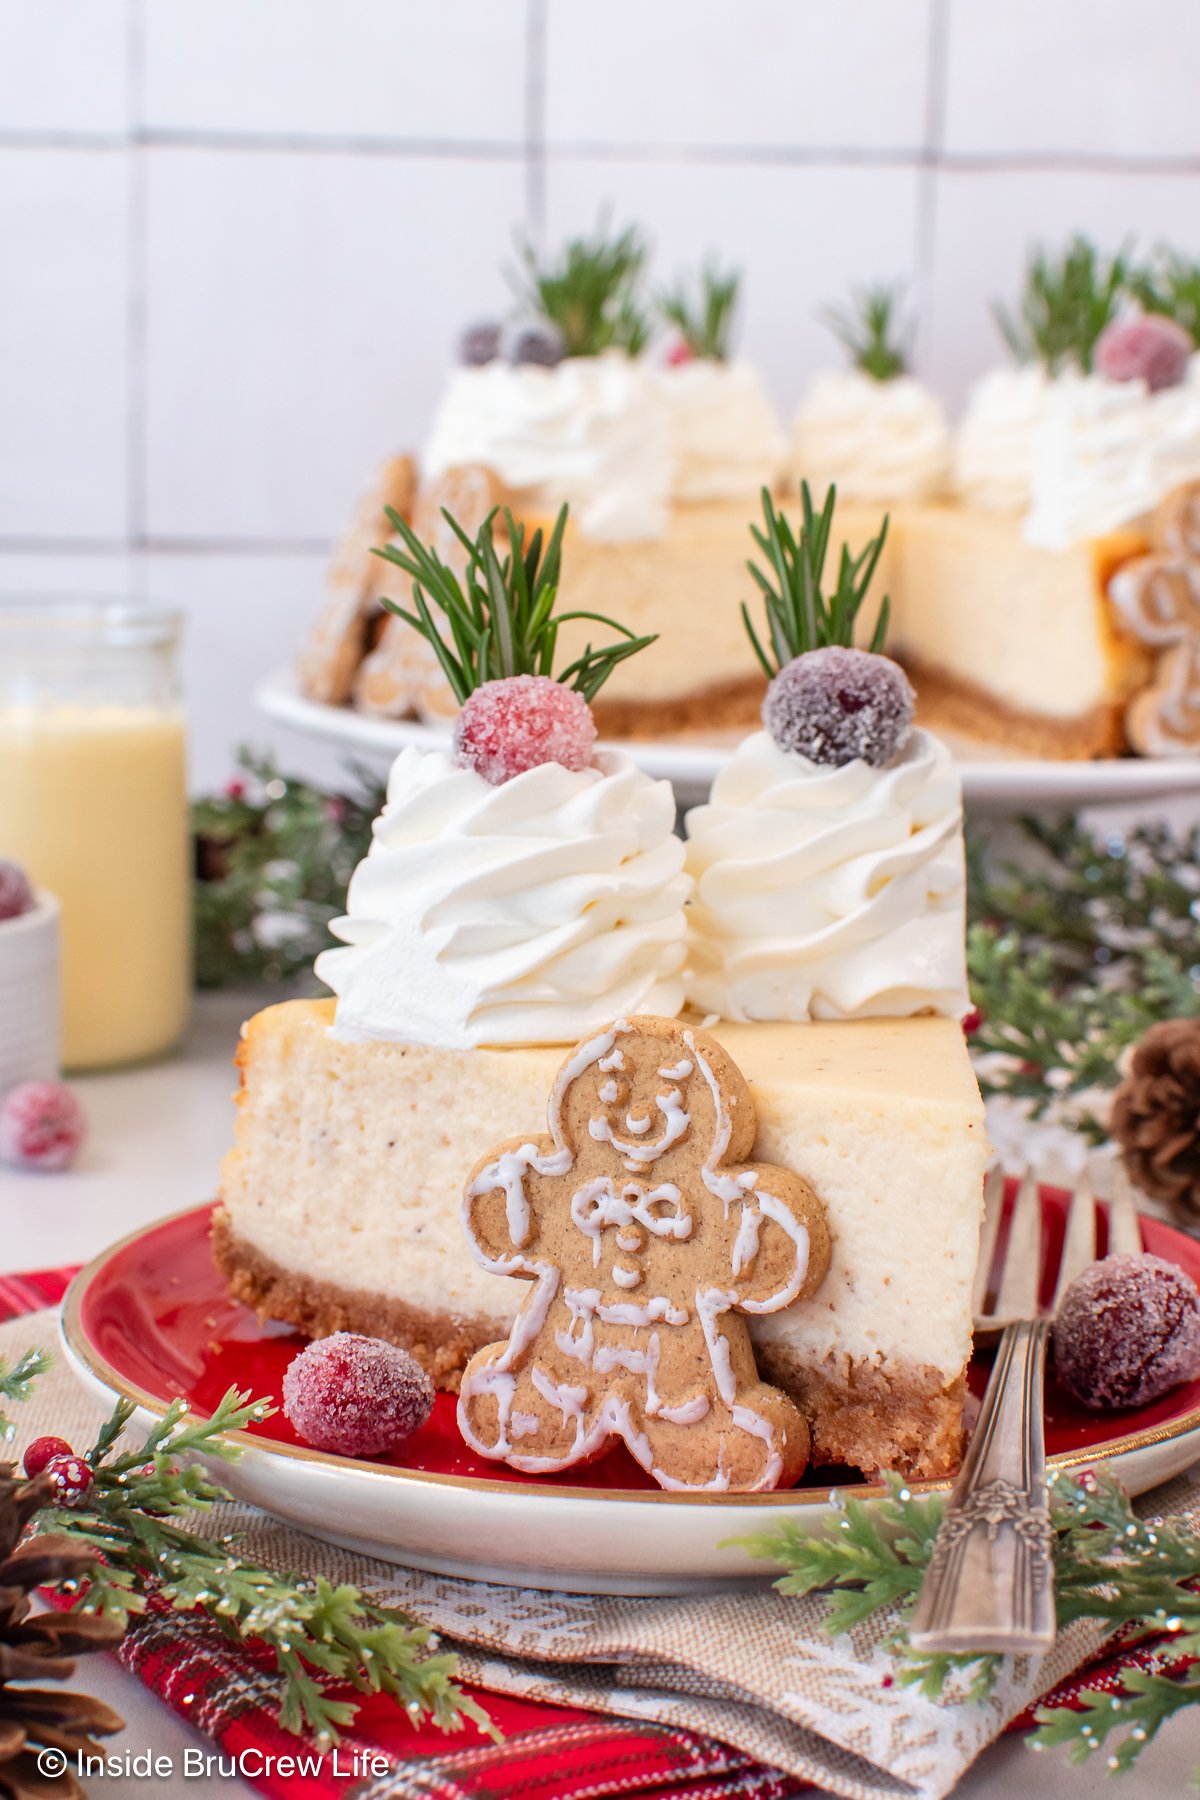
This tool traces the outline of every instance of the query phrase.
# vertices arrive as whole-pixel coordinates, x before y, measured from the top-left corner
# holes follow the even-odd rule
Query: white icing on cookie
[[[571,1197],[571,1215],[576,1226],[593,1240],[593,1266],[600,1264],[602,1231],[610,1227],[625,1229],[637,1225],[653,1235],[683,1241],[690,1237],[693,1223],[691,1215],[684,1207],[679,1189],[674,1183],[662,1183],[648,1190],[636,1182],[625,1183],[619,1195],[611,1177],[600,1177],[582,1185]],[[640,1247],[640,1240],[623,1241],[618,1237],[621,1247],[627,1251]]]

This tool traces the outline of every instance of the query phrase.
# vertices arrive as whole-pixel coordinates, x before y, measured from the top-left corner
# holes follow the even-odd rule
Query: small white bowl
[[[59,1076],[60,1017],[59,936],[59,903],[53,895],[40,890],[34,910],[0,922],[0,1097],[22,1081]]]

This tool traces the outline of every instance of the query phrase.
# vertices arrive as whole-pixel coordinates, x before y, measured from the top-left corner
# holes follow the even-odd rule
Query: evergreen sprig
[[[944,1513],[943,1496],[914,1497],[897,1477],[888,1477],[889,1498],[868,1503],[845,1496],[837,1530],[828,1536],[808,1536],[795,1520],[783,1520],[769,1531],[734,1540],[756,1558],[773,1561],[787,1571],[774,1585],[786,1595],[826,1595],[825,1629],[832,1638],[887,1612],[893,1626],[885,1642],[897,1659],[897,1680],[931,1698],[970,1702],[986,1699],[998,1679],[1003,1660],[995,1654],[930,1655],[913,1651],[906,1631]],[[1114,1477],[1100,1470],[1080,1477],[1054,1470],[1049,1479],[1054,1548],[1057,1621],[1060,1630],[1085,1617],[1114,1627],[1141,1624],[1148,1635],[1168,1634],[1179,1661],[1200,1654],[1200,1594],[1194,1585],[1200,1558],[1200,1538],[1187,1526],[1140,1520]],[[1038,1710],[1034,1746],[1067,1745],[1073,1761],[1086,1759],[1115,1730],[1125,1734],[1109,1765],[1115,1772],[1130,1767],[1167,1717],[1200,1701],[1200,1678],[1128,1673],[1122,1695],[1084,1693],[1081,1711],[1068,1705]]]
[[[1116,313],[1121,296],[1128,288],[1131,261],[1125,248],[1108,258],[1083,236],[1077,234],[1058,257],[1036,247],[1028,255],[1023,292],[1014,313],[1000,303],[993,304],[993,316],[1012,353],[1021,363],[1040,362],[1051,375],[1073,364],[1085,373],[1091,372],[1096,341]]]
[[[741,607],[745,628],[759,661],[769,680],[793,658],[812,649],[853,643],[855,625],[886,541],[888,519],[885,515],[880,531],[855,558],[843,543],[835,589],[827,598],[822,585],[834,518],[836,487],[829,486],[820,514],[816,514],[807,482],[801,482],[802,518],[798,537],[765,486],[762,491],[763,527],[751,525],[751,534],[767,564],[765,572],[751,559],[746,565],[763,596],[770,653],[764,648],[745,602]],[[883,598],[868,648],[874,653],[883,650],[891,602]]]
[[[1196,346],[1200,349],[1200,262],[1192,260],[1166,246],[1158,248],[1150,262],[1132,271],[1129,283],[1132,293],[1146,312],[1160,314],[1170,318],[1188,332]]]
[[[0,1402],[23,1404],[28,1400],[33,1383],[50,1368],[53,1359],[49,1353],[38,1349],[30,1349],[22,1354],[14,1364],[0,1357]],[[15,1426],[0,1407],[0,1446],[9,1442],[14,1434]]]
[[[686,346],[697,359],[727,362],[731,352],[732,329],[742,274],[736,269],[722,275],[716,263],[705,265],[701,272],[699,296],[694,298],[682,279],[674,289],[661,295],[658,304],[660,313],[676,330]]]
[[[591,643],[555,677],[591,701],[619,663],[657,640],[655,635],[638,637],[610,618],[589,611],[554,612],[560,576],[562,539],[569,512],[564,504],[547,541],[538,527],[526,549],[523,525],[504,509],[507,544],[502,553],[495,540],[496,510],[490,514],[472,540],[447,511],[442,514],[467,555],[462,579],[390,508],[387,513],[400,544],[392,543],[373,552],[410,576],[415,614],[387,598],[383,605],[420,632],[433,649],[460,705],[486,681],[523,674],[553,675],[559,628],[568,621],[589,621],[620,633],[622,641],[596,648]],[[431,612],[431,602],[446,619],[451,641],[447,643]]]
[[[360,1693],[386,1693],[396,1698],[414,1720],[427,1715],[443,1730],[459,1730],[468,1719],[490,1732],[488,1717],[456,1684],[456,1657],[428,1654],[436,1639],[395,1609],[379,1606],[354,1586],[276,1572],[242,1556],[233,1537],[209,1538],[190,1531],[176,1521],[231,1498],[202,1465],[181,1460],[200,1451],[208,1458],[236,1461],[241,1451],[223,1436],[270,1416],[273,1406],[231,1388],[208,1419],[190,1419],[185,1403],[177,1400],[134,1449],[117,1448],[135,1409],[132,1402],[120,1400],[86,1456],[95,1480],[81,1504],[39,1514],[39,1528],[65,1535],[94,1549],[102,1559],[74,1602],[79,1608],[128,1620],[157,1595],[179,1611],[201,1611],[233,1641],[254,1641],[273,1653],[282,1681],[279,1720],[284,1729],[298,1733],[307,1729],[332,1742],[355,1720],[357,1702],[330,1697],[328,1685],[346,1683]]]
[[[508,276],[521,308],[552,322],[562,334],[567,356],[592,356],[610,348],[621,348],[633,357],[643,351],[649,335],[649,322],[640,295],[640,282],[648,249],[635,226],[610,236],[604,219],[593,236],[569,240],[555,261],[543,260],[528,239],[518,242],[518,266]]]
[[[827,307],[820,316],[851,355],[855,367],[876,381],[886,382],[906,373],[911,349],[911,329],[901,325],[900,315],[904,292],[903,283],[880,283],[852,290],[848,305]]]
[[[1093,1097],[1120,1081],[1122,1054],[1159,1018],[1200,1016],[1200,964],[1196,951],[1196,922],[1200,912],[1200,827],[1178,840],[1166,825],[1147,824],[1099,841],[1075,820],[1029,819],[1018,821],[1016,843],[1000,852],[977,826],[970,831],[968,964],[972,998],[982,1017],[972,1040],[981,1087],[1028,1102],[1037,1117],[1053,1104],[1094,1142],[1107,1136]]]

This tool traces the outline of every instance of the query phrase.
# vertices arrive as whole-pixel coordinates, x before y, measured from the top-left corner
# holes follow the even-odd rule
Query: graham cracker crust
[[[965,1375],[948,1384],[935,1368],[913,1365],[901,1373],[842,1358],[818,1367],[802,1362],[787,1343],[756,1343],[756,1354],[762,1375],[785,1389],[811,1423],[813,1462],[849,1465],[868,1474],[890,1470],[910,1478],[933,1479],[953,1473],[960,1465],[963,1447],[963,1409],[966,1393]]]
[[[1116,697],[1075,718],[1059,720],[1009,707],[968,682],[948,676],[902,651],[895,658],[904,666],[917,692],[917,723],[936,731],[942,730],[986,744],[998,742],[1019,755],[1067,760],[1085,760],[1122,753],[1128,748],[1124,725],[1125,699]]]
[[[307,1337],[318,1338],[343,1330],[380,1338],[405,1348],[422,1364],[437,1387],[457,1392],[462,1369],[476,1351],[504,1334],[495,1320],[432,1311],[372,1293],[350,1289],[283,1269],[248,1243],[234,1236],[227,1213],[220,1207],[214,1214],[211,1237],[214,1260],[234,1296],[255,1311],[261,1321],[274,1320],[290,1324]]]
[[[740,677],[667,700],[643,701],[606,699],[602,694],[591,703],[600,737],[631,738],[694,734],[710,737],[716,731],[742,732],[760,726],[760,711],[766,688],[765,679],[759,676]]]

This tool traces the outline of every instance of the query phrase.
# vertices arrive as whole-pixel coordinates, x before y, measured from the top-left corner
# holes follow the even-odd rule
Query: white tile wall
[[[550,0],[547,15],[545,118],[548,145],[772,148],[776,150],[918,148],[924,143],[930,0],[855,0],[852,6],[831,5],[825,0],[607,0]]]
[[[443,0],[0,0],[0,586],[135,588],[185,605],[197,780],[220,780],[239,737],[285,741],[253,713],[252,688],[269,666],[286,660],[318,599],[325,554],[365,477],[387,450],[420,440],[462,322],[504,305],[500,266],[518,229],[552,238],[591,227],[605,202],[655,239],[658,281],[714,249],[747,271],[742,340],[787,409],[834,348],[814,312],[854,280],[906,275],[919,310],[921,366],[954,403],[998,350],[986,302],[1014,291],[1027,243],[1085,229],[1110,246],[1130,231],[1200,254],[1200,6],[1182,0],[847,0]]]

